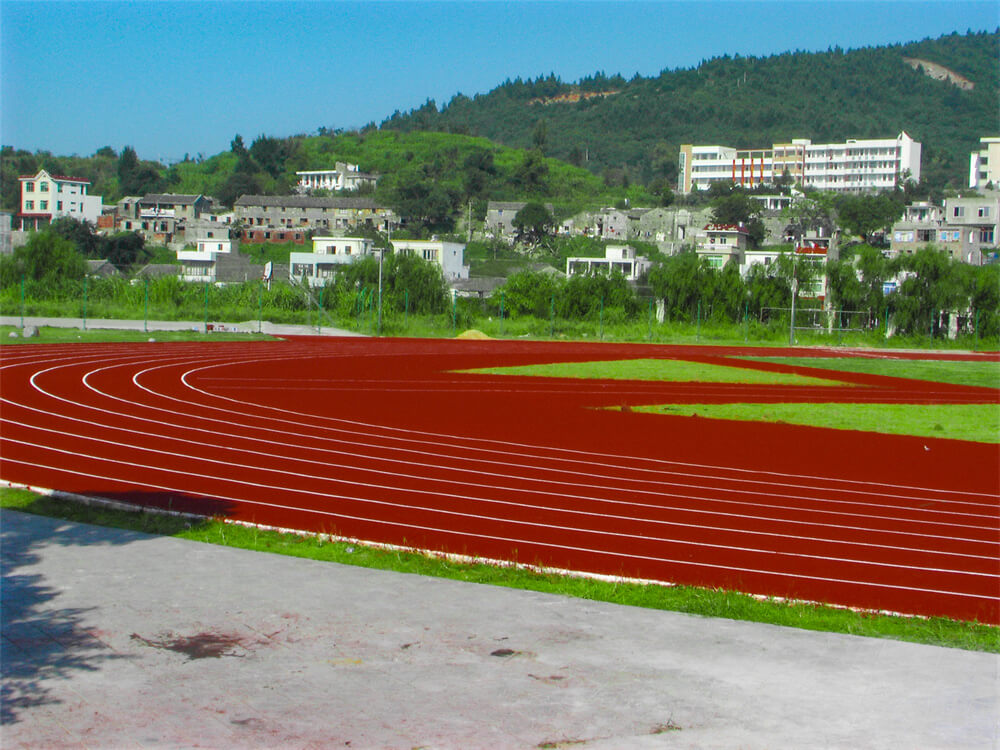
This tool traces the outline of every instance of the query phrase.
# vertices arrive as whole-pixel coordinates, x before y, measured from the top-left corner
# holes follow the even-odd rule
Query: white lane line
[[[465,519],[603,537],[621,537],[625,539],[672,543],[681,546],[691,546],[781,558],[806,558],[870,568],[895,568],[962,577],[969,576],[1000,579],[999,574],[923,567],[889,563],[867,562],[823,556],[756,549],[644,536],[637,536],[537,523],[443,510],[409,506],[373,499],[323,493],[306,490],[296,490],[243,480],[223,480],[207,475],[194,474],[158,467],[157,471],[196,477],[226,484],[242,485],[256,489],[314,496],[396,508],[404,508]],[[338,517],[359,521],[392,525],[407,529],[433,530],[444,533],[574,550],[613,556],[619,558],[638,559],[765,574],[781,575],[790,578],[882,587],[985,599],[995,601],[997,597],[972,593],[926,589],[867,581],[828,578],[782,572],[685,561],[582,547],[568,547],[535,540],[509,538],[388,521],[366,517],[347,516],[329,511],[219,495],[215,493],[197,492],[197,496],[227,500],[239,504],[245,504]],[[95,474],[5,457],[4,461],[21,465],[57,471],[73,475],[119,482],[145,489],[157,489],[191,495],[192,489],[179,489],[148,482],[137,483],[133,480]],[[98,460],[115,465],[149,470],[143,464],[99,457]],[[39,446],[57,452],[87,458],[94,458],[70,451]]]
[[[620,521],[637,524],[747,535],[762,538],[793,539],[798,541],[823,543],[876,550],[889,550],[957,558],[994,561],[997,554],[981,555],[913,547],[754,530],[638,517],[509,501],[483,495],[473,495],[430,489],[405,488],[398,485],[356,481],[335,477],[305,474],[289,470],[208,458],[200,455],[165,450],[89,436],[79,436],[84,440],[126,450],[141,451],[165,457],[253,472],[260,472],[268,476],[282,475],[311,481],[320,485],[351,486],[370,490],[394,492],[415,497],[440,497],[520,510],[527,509],[568,516]],[[969,544],[983,544],[993,548],[999,546],[997,542],[936,536],[936,540],[959,541]],[[44,445],[6,436],[10,443],[40,448]],[[214,476],[219,481],[241,481],[216,474],[192,474],[192,476]],[[76,456],[93,455],[49,446],[50,450],[64,452]],[[417,477],[430,484],[462,484]],[[402,507],[435,511],[434,507],[407,504]],[[153,466],[146,462],[147,467],[174,472],[168,465],[160,464]],[[489,490],[497,489],[490,485],[472,485]],[[398,476],[391,472],[379,472],[392,477]],[[510,517],[499,517],[497,521],[508,521]],[[99,460],[116,460],[95,456]],[[31,425],[16,423],[31,429]],[[857,561],[864,564],[869,561]]]
[[[980,539],[893,529],[887,529],[794,519],[780,516],[767,516],[711,510],[705,508],[648,503],[588,495],[581,495],[448,479],[333,462],[329,459],[320,461],[291,455],[254,450],[252,455],[287,462],[319,466],[325,469],[338,468],[370,474],[377,474],[420,481],[516,493],[578,499],[595,503],[647,510],[686,513],[695,515],[759,521],[778,525],[785,524],[815,528],[819,526],[841,530],[978,544],[991,543]],[[558,481],[551,482],[543,478],[527,478],[513,475],[453,468],[418,462],[387,461],[362,453],[351,453],[340,450],[328,452],[337,457],[349,456],[360,459],[459,473],[535,482],[544,486],[563,485],[570,487],[602,490],[656,497],[670,497],[707,503],[771,509],[804,513],[811,512],[787,506],[742,502],[698,495],[615,487]],[[39,411],[52,418],[68,420],[99,428],[176,443],[189,444],[200,450],[206,446],[206,442],[115,426],[21,406],[21,408]],[[884,520],[902,524],[927,524],[920,520],[823,510],[816,513],[869,520]],[[240,439],[301,451],[301,445],[270,439],[242,437]],[[8,423],[46,432],[65,434],[62,430],[7,419]],[[993,529],[993,525],[986,526],[946,523],[935,523],[939,526],[978,530]],[[243,455],[247,453],[245,449],[213,442],[210,447]],[[517,507],[531,507],[558,512],[566,510],[560,506],[526,505],[516,502]],[[188,429],[232,440],[233,435],[197,428]],[[293,476],[307,476],[320,480],[331,479],[325,475],[307,475],[291,472]],[[93,436],[86,436],[81,433],[82,437],[100,442],[112,442]],[[625,519],[646,520],[632,516],[614,516]],[[827,539],[832,542],[853,543],[848,540]],[[933,554],[941,552],[923,550]],[[705,528],[727,528],[721,526]]]

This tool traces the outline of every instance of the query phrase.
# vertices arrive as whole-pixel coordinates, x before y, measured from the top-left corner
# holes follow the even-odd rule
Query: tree
[[[761,218],[761,204],[741,191],[734,191],[728,195],[718,196],[713,200],[712,221],[718,224],[743,226],[748,235],[748,243],[755,248],[761,245],[766,236],[766,229]],[[713,183],[712,188],[718,183]]]
[[[0,282],[5,287],[19,282],[22,276],[28,281],[37,282],[49,289],[57,289],[85,278],[87,267],[85,261],[72,242],[51,231],[32,233],[26,244],[14,250],[13,254],[2,259],[2,272]]]
[[[87,258],[102,258],[102,239],[95,232],[93,228],[88,222],[67,216],[56,218],[49,226],[49,231],[73,243],[79,253]]]
[[[522,162],[517,166],[514,176],[515,183],[527,194],[544,194],[547,190],[547,180],[549,169],[544,157],[539,150],[525,151]]]
[[[163,178],[155,164],[151,162],[140,162],[134,149],[130,146],[125,146],[120,154],[117,167],[119,186],[123,195],[144,195],[160,191],[164,184]]]
[[[554,227],[554,220],[552,215],[543,204],[536,202],[528,202],[518,211],[512,221],[512,225],[516,231],[515,238],[517,242],[533,247],[541,243],[545,238],[549,237]]]
[[[797,197],[787,207],[782,210],[782,216],[793,236],[797,245],[808,232],[815,232],[820,236],[831,237],[836,227],[836,214],[833,197],[827,193],[814,192],[810,194]]]
[[[849,233],[860,237],[869,244],[874,243],[876,233],[886,231],[902,216],[904,209],[901,197],[887,192],[877,195],[856,195],[850,194],[839,196],[836,201],[836,206],[840,223]]]
[[[450,231],[454,224],[455,197],[443,185],[427,179],[421,170],[412,168],[396,175],[395,183],[389,191],[387,197],[387,203],[402,217],[415,224],[417,229],[432,231]]]

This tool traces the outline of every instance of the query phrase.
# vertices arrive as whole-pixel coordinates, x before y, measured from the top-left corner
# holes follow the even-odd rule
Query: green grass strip
[[[815,378],[789,373],[780,373],[671,359],[636,359],[614,361],[567,362],[523,366],[488,368],[462,371],[477,374],[596,379],[721,383],[792,385],[815,386],[846,385],[840,382],[824,378]]]
[[[9,326],[0,326],[0,345],[54,344],[77,343],[114,343],[147,342],[152,339],[158,342],[170,341],[203,342],[236,341],[275,341],[280,340],[267,334],[223,332],[211,332],[206,334],[202,331],[186,330],[153,330],[146,332],[140,330],[120,329],[87,329],[52,327],[45,326],[38,329],[38,335],[30,338],[22,338],[19,327]],[[10,333],[16,333],[17,337],[11,337]]]
[[[1000,404],[946,404],[942,405],[858,403],[731,403],[727,404],[674,404],[632,407],[633,411],[649,412],[658,414],[732,420],[783,423],[838,429],[995,443],[1000,443]]]
[[[941,361],[898,359],[878,359],[863,357],[823,358],[809,357],[742,357],[741,359],[839,371],[851,372],[963,385],[1000,388],[1000,361]]]
[[[976,651],[1000,653],[1000,628],[979,623],[937,618],[904,617],[852,611],[828,606],[758,598],[738,592],[683,586],[666,586],[608,582],[579,577],[540,573],[517,568],[457,562],[430,555],[377,548],[350,542],[333,541],[318,535],[302,535],[269,531],[207,519],[200,521],[152,513],[110,510],[17,489],[0,489],[0,507],[74,521],[316,560],[528,590],[618,604],[821,631],[890,639]]]

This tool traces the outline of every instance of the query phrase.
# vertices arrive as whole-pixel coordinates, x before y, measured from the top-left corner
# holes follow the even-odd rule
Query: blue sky
[[[851,48],[917,40],[957,31],[996,29],[1000,24],[998,2],[810,2],[806,1],[704,2],[327,2],[1,2],[0,13],[0,143],[21,148],[87,156],[102,146],[134,146],[141,157],[168,161],[226,150],[237,132],[249,143],[260,134],[279,136],[315,131],[319,126],[353,128],[435,100],[439,106],[456,94],[485,93],[508,78],[556,74],[568,83],[597,71],[650,76],[726,53],[763,56],[791,50],[820,51],[832,46]]]

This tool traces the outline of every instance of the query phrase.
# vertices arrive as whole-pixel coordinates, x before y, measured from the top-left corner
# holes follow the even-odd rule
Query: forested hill
[[[513,147],[541,146],[546,155],[584,166],[614,183],[624,180],[648,184],[659,179],[674,180],[678,147],[682,143],[723,144],[739,148],[764,147],[793,138],[809,138],[816,142],[837,142],[852,138],[886,138],[905,131],[923,144],[923,181],[938,187],[963,187],[967,179],[969,153],[977,148],[979,137],[997,134],[1000,90],[1000,32],[957,34],[906,44],[846,51],[837,48],[821,53],[792,52],[763,58],[727,56],[706,61],[692,69],[666,71],[653,78],[596,75],[571,85],[551,76],[525,81],[508,81],[488,93],[470,98],[458,95],[439,110],[433,101],[406,114],[396,113],[380,125],[383,129],[440,131],[476,135]],[[959,78],[936,80],[914,58],[953,71]]]

